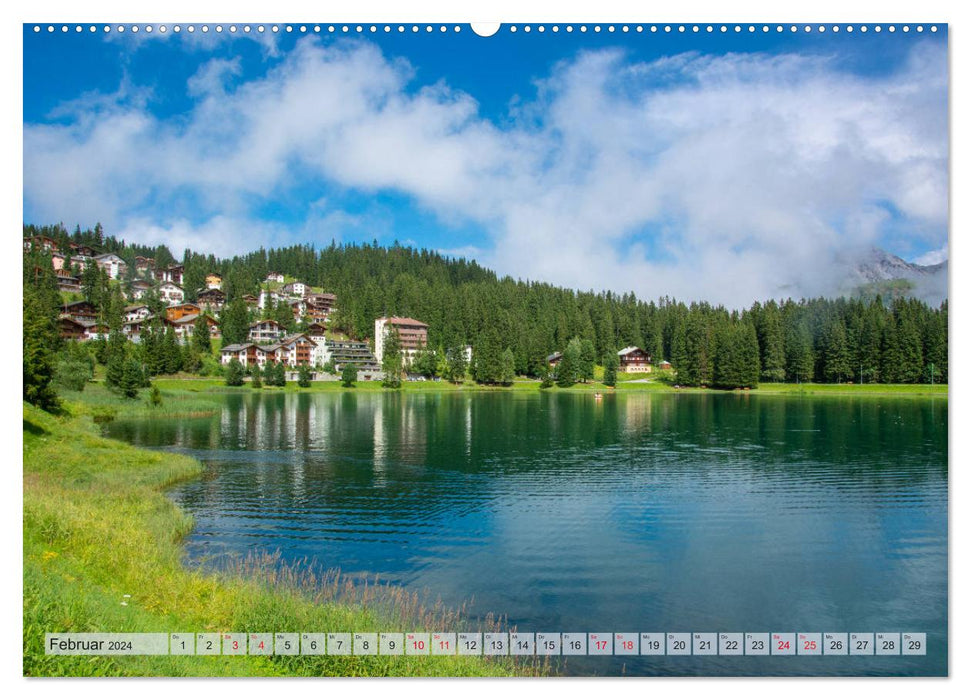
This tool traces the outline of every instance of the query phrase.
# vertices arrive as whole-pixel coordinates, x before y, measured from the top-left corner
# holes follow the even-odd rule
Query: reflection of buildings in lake
[[[471,456],[472,432],[472,396],[465,396],[464,428],[465,442],[465,451],[467,456]]]
[[[424,467],[427,449],[427,397],[409,397],[390,394],[376,397],[373,415],[373,459],[375,479],[375,485],[385,485],[385,470],[396,463],[403,464],[414,467]]]
[[[388,483],[385,474],[388,458],[388,448],[384,423],[384,411],[385,403],[388,397],[384,396],[378,396],[372,415],[373,425],[373,486],[384,487]]]
[[[624,399],[620,409],[623,414],[623,424],[625,432],[631,435],[650,431],[653,402],[651,395],[628,395]]]

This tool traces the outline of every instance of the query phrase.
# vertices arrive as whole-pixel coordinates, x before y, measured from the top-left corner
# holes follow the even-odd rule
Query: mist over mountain
[[[837,261],[846,269],[840,271],[844,281],[837,293],[843,295],[868,297],[878,293],[884,296],[912,296],[935,306],[948,297],[948,260],[932,265],[922,265],[910,262],[881,249],[873,247],[860,254],[843,257]]]

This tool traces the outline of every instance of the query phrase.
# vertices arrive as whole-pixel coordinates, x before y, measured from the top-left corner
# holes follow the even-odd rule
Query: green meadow
[[[92,404],[83,410],[69,404],[63,415],[53,416],[25,403],[23,407],[23,491],[24,521],[23,671],[26,676],[464,676],[535,675],[549,672],[548,665],[475,657],[313,656],[278,657],[160,656],[47,656],[43,648],[45,632],[168,632],[435,631],[463,629],[463,610],[450,610],[390,586],[355,584],[335,572],[315,574],[311,569],[282,566],[270,557],[242,562],[231,570],[217,574],[188,569],[181,562],[180,539],[192,529],[192,520],[166,497],[163,489],[181,480],[199,477],[202,464],[185,456],[144,450],[100,436],[90,414],[99,394],[84,392]],[[494,629],[497,621],[488,619],[472,629]]]

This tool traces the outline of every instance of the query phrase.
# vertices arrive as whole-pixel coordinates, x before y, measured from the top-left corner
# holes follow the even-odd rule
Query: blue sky
[[[382,32],[301,32],[266,34],[124,32],[36,32],[24,26],[24,206],[26,222],[103,223],[109,232],[139,241],[230,255],[264,245],[367,240],[398,241],[474,257],[497,271],[572,286],[741,303],[793,289],[806,294],[827,292],[833,284],[833,258],[876,244],[910,260],[938,261],[947,247],[947,31],[826,32],[721,30],[636,32],[579,30],[509,31],[481,39],[464,24],[461,31]]]

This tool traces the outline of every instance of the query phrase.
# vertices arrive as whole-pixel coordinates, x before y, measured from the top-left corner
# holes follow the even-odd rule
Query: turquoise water
[[[280,551],[287,562],[305,557],[352,575],[373,576],[415,590],[427,589],[453,606],[473,599],[472,614],[501,613],[522,631],[603,632],[885,632],[927,632],[927,657],[619,657],[570,659],[566,672],[589,674],[943,675],[947,673],[947,400],[926,398],[753,396],[706,394],[609,395],[501,393],[357,394],[226,394],[223,412],[212,418],[115,422],[109,433],[139,445],[175,450],[199,457],[208,467],[204,478],[181,485],[170,493],[197,521],[185,547],[189,561],[216,568],[227,557],[259,550]]]

